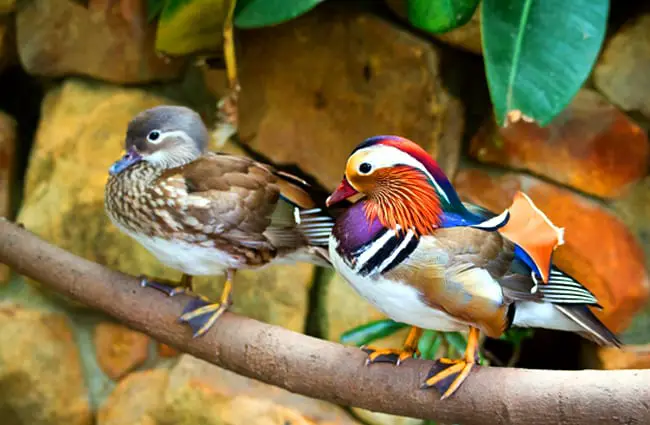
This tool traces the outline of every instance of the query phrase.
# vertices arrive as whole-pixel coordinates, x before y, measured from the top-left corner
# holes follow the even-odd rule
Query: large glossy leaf
[[[238,0],[236,6],[234,20],[235,26],[239,28],[256,28],[278,24],[295,18],[309,11],[324,0]]]
[[[520,118],[535,121],[544,126],[563,110],[577,93],[592,69],[603,41],[609,7],[609,0],[484,0],[481,9],[481,26],[484,57],[490,93],[499,125],[506,123],[506,116],[516,121]]]
[[[170,55],[184,55],[199,52],[213,52],[222,50],[223,36],[223,24],[226,18],[231,0],[166,0],[159,18],[156,39],[156,49]]]
[[[443,33],[463,25],[469,21],[474,13],[479,3],[479,0],[407,0],[407,12],[409,21],[416,27],[429,32],[438,33]]]
[[[358,346],[368,344],[375,340],[383,338],[392,334],[403,328],[407,327],[407,325],[386,319],[370,322],[349,330],[342,334],[339,341],[344,344],[352,344]]]

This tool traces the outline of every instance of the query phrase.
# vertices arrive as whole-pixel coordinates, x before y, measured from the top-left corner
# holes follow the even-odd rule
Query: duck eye
[[[372,168],[371,164],[367,163],[368,162],[364,162],[360,164],[359,169],[360,173],[364,174],[368,174],[371,170]]]
[[[160,137],[161,134],[160,131],[156,130],[152,130],[147,136],[148,141],[153,142],[155,143]]]

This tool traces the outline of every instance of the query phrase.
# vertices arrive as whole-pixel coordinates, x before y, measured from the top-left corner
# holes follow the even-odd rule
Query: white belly
[[[211,276],[223,274],[227,268],[238,268],[242,265],[229,255],[212,247],[204,247],[178,240],[169,240],[157,237],[148,237],[126,232],[156,257],[159,261],[167,266],[183,272],[183,273],[194,276],[202,276],[207,275]]]
[[[355,273],[339,255],[336,251],[337,241],[331,235],[329,245],[330,257],[334,267],[351,285],[359,294],[369,301],[378,309],[395,321],[427,329],[443,331],[458,331],[467,329],[467,323],[456,320],[442,311],[432,308],[421,301],[419,291],[411,286],[398,282],[385,279],[380,276],[374,277],[363,277]]]

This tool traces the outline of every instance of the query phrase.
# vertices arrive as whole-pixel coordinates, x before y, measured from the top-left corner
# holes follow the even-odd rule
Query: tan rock
[[[157,423],[153,416],[156,410],[162,408],[164,400],[164,393],[168,383],[169,373],[166,369],[160,369],[133,373],[129,375],[119,383],[97,412],[97,425],[153,425]]]
[[[583,88],[567,108],[547,126],[543,127],[521,120],[504,128],[496,126],[493,119],[489,119],[471,142],[470,154],[479,161],[519,169],[525,169],[593,195],[610,198],[620,195],[626,187],[645,176],[650,162],[650,144],[645,131],[595,91]]]
[[[16,132],[17,128],[15,120],[8,115],[0,111],[0,217],[7,217],[12,218],[12,207],[11,203],[12,195],[12,189],[15,158],[16,140],[17,136]],[[9,278],[10,272],[9,268],[4,264],[0,264],[0,285],[7,282]]]
[[[288,424],[303,425],[317,425],[318,423],[310,420],[302,415],[297,411],[283,406],[277,405],[267,400],[243,396],[235,397],[231,399],[225,398],[220,394],[199,386],[191,386],[182,389],[172,401],[167,404],[165,409],[157,414],[156,419],[158,425],[193,425],[198,423],[208,425],[284,425]]]
[[[3,414],[2,423],[8,425],[91,425],[92,419],[88,397],[77,347],[65,316],[57,313],[29,310],[7,303],[0,305],[0,385],[0,410]]]
[[[177,103],[140,89],[119,87],[70,79],[48,93],[42,107],[42,115],[27,173],[24,202],[19,218],[31,231],[63,248],[83,257],[133,275],[145,274],[149,276],[175,280],[180,279],[180,273],[165,267],[136,242],[122,233],[110,223],[103,206],[104,186],[108,175],[107,171],[112,162],[119,158],[128,121],[141,110],[164,103]],[[237,272],[234,287],[234,311],[298,331],[304,328],[308,294],[314,268],[307,264],[272,266],[259,271]],[[223,278],[217,276],[195,279],[197,291],[215,299],[220,294]]]
[[[0,15],[8,14],[14,11],[16,6],[16,0],[0,0]]]
[[[143,364],[148,357],[148,351],[150,339],[147,335],[132,330],[124,326],[117,324],[108,322],[104,322],[97,325],[94,330],[94,338],[95,352],[99,366],[105,372],[107,376],[114,380],[119,380],[129,372]]]
[[[108,81],[120,83],[139,83],[173,79],[179,77],[184,66],[184,60],[163,59],[154,52],[155,33],[155,23],[145,24],[146,14],[135,14],[133,22],[128,22],[120,13],[119,3],[108,0],[93,0],[87,8],[68,0],[42,0],[34,2],[26,2],[16,14],[18,51],[23,67],[31,74],[55,77],[81,74]]]
[[[347,157],[355,146],[368,137],[380,134],[395,134],[410,138],[423,146],[438,159],[446,173],[453,175],[458,161],[463,123],[462,105],[443,87],[437,50],[427,42],[373,15],[357,12],[347,5],[326,3],[311,12],[284,24],[264,29],[242,31],[238,36],[241,47],[238,52],[241,85],[240,122],[240,136],[253,148],[276,162],[297,164],[332,189],[339,183]],[[260,58],[270,58],[260,66]]]
[[[286,425],[287,423],[299,425],[316,425],[321,423],[312,420],[299,412],[299,411],[275,404],[268,400],[243,396],[238,396],[231,401],[228,407],[223,413],[224,423],[228,424],[239,425],[260,424],[258,425]]]
[[[221,425],[284,425],[288,423],[299,425],[358,425],[343,409],[326,402],[312,399],[251,379],[247,378],[184,354],[170,372],[161,370],[133,373],[121,382],[99,410],[98,425],[188,425],[192,424]]]
[[[462,198],[497,212],[501,212],[510,205],[515,191],[522,190],[528,194],[536,205],[558,226],[565,228],[565,243],[556,250],[553,257],[554,263],[574,277],[594,293],[603,307],[603,311],[593,311],[613,332],[620,333],[629,326],[633,318],[647,302],[650,294],[650,285],[644,263],[643,251],[633,234],[616,216],[602,206],[575,193],[531,177],[512,173],[496,178],[478,170],[462,170],[457,176],[454,183]]]
[[[202,411],[209,411],[211,407],[202,405],[207,398],[223,405],[217,415],[227,424],[285,424],[280,419],[284,418],[298,424],[329,424],[352,425],[357,423],[340,408],[332,404],[293,393],[252,379],[246,378],[188,355],[183,355],[177,365],[172,369],[166,394],[166,417],[184,417],[178,413],[189,415],[186,423],[199,423],[197,415]],[[259,422],[252,420],[251,412],[259,412]],[[201,402],[191,408],[193,402]],[[195,422],[191,422],[188,418],[194,418]]]
[[[430,36],[450,45],[477,54],[482,54],[482,45],[480,27],[480,11],[481,5],[479,5],[469,22],[462,26],[447,32],[439,34],[429,33]],[[389,7],[401,18],[407,22],[406,7],[406,0],[385,0]]]
[[[365,423],[373,425],[420,425],[426,422],[423,420],[414,418],[391,415],[384,413],[365,410],[357,408],[352,408],[353,412]]]
[[[634,18],[624,25],[606,44],[593,72],[593,80],[595,87],[616,105],[626,111],[639,111],[644,114],[646,118],[650,118],[650,75],[647,71],[650,67],[650,14],[645,14]]]

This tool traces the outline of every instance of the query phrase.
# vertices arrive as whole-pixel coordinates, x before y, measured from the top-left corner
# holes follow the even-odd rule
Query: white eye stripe
[[[147,142],[157,145],[161,143],[165,140],[170,137],[178,137],[182,139],[187,142],[192,142],[192,139],[188,136],[186,132],[178,130],[174,131],[163,132],[159,130],[152,130],[147,136]],[[150,136],[155,132],[159,132],[159,136],[153,141]]]
[[[369,152],[364,161],[370,163],[373,169],[391,167],[398,163],[411,166],[418,169],[427,175],[441,195],[448,202],[450,202],[445,192],[439,185],[437,181],[421,163],[410,155],[403,151],[392,146],[372,146],[358,150],[357,152]]]

